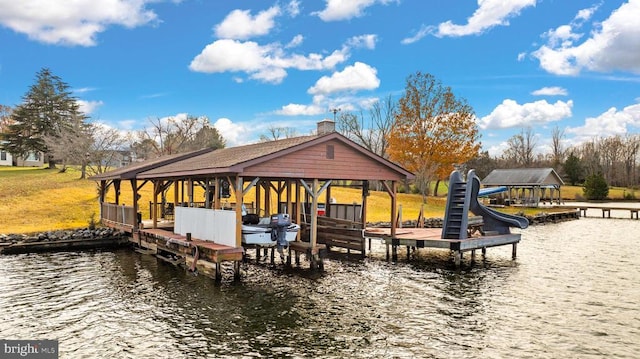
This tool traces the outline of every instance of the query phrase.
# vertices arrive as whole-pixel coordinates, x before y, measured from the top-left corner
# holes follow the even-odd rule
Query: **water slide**
[[[483,227],[485,231],[494,231],[500,234],[505,234],[510,233],[509,227],[515,227],[523,229],[528,227],[529,223],[527,218],[520,216],[499,212],[483,205],[478,200],[478,193],[480,189],[480,180],[473,169],[467,174],[467,187],[471,192],[470,211],[476,215],[483,217]]]
[[[458,171],[453,171],[450,177],[446,211],[443,225],[442,238],[453,239],[467,239],[468,219],[469,210],[474,214],[483,218],[483,228],[485,232],[489,231],[499,234],[506,234],[510,233],[510,227],[527,228],[529,223],[525,217],[517,216],[503,213],[496,211],[481,204],[478,200],[480,188],[480,180],[473,169],[468,173],[466,183]]]

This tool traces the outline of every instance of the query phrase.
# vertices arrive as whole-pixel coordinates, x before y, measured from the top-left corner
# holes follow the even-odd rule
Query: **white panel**
[[[235,235],[235,212],[226,210],[213,210],[201,208],[177,207],[175,217],[174,232],[178,234],[186,236],[186,233],[191,233],[193,238],[210,241],[228,246],[235,247],[236,242]]]

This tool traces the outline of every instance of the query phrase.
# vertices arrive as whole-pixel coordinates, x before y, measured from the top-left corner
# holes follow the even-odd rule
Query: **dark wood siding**
[[[303,178],[367,180],[401,180],[405,178],[401,174],[385,166],[374,159],[339,141],[334,140],[291,153],[281,157],[246,168],[242,174],[244,176]],[[331,145],[333,149],[333,159],[329,159],[327,151]]]

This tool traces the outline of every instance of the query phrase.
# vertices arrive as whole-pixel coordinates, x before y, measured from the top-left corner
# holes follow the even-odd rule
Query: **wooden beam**
[[[242,248],[242,215],[243,193],[243,177],[237,175],[236,180],[234,193],[235,191],[236,206],[235,210],[236,214],[236,248]],[[228,183],[233,183],[232,181]]]

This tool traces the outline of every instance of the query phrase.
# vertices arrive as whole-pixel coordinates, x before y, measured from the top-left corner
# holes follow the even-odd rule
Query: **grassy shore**
[[[0,167],[0,233],[28,233],[60,229],[69,229],[85,227],[93,220],[97,221],[99,214],[97,183],[91,180],[80,180],[79,172],[72,168],[63,173],[55,169],[8,167]],[[424,208],[425,217],[443,217],[446,200],[446,186],[439,191],[443,197],[429,197],[423,207],[421,195],[398,193],[398,204],[402,206],[402,215],[404,220],[417,219],[421,208]],[[367,208],[369,221],[389,221],[390,198],[386,192],[371,191]],[[333,187],[331,194],[339,203],[361,202],[361,190],[355,189]],[[144,218],[149,218],[149,203],[152,199],[152,185],[146,185],[141,192],[140,209]],[[132,204],[132,192],[127,182],[122,183],[120,203]],[[581,187],[562,187],[563,198],[574,199],[582,193]],[[628,190],[615,188],[610,190],[610,197],[614,199],[622,199]],[[540,209],[526,209],[525,214],[539,213]],[[106,201],[113,201],[114,194],[112,188]],[[195,198],[203,198],[203,193],[195,192]],[[173,199],[171,189],[166,198]],[[507,209],[512,213],[522,209]]]

